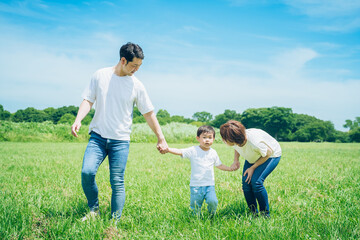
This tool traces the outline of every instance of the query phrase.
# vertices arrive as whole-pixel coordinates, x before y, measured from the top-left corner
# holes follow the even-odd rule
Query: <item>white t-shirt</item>
[[[114,73],[114,67],[110,67],[100,69],[93,74],[90,84],[84,91],[82,95],[83,99],[87,100],[95,104],[95,114],[89,126],[89,132],[93,131],[105,138],[120,140],[130,140],[130,137],[132,121],[133,108],[135,103],[141,113],[144,114],[153,110],[154,108],[142,83],[134,76],[119,76]]]
[[[260,157],[266,157],[268,146],[273,152],[272,157],[281,157],[281,148],[279,143],[270,135],[264,131],[260,129],[250,128],[252,129],[246,129],[246,134],[247,140],[246,144],[242,147],[235,145],[233,147],[237,152],[251,164],[255,163]]]
[[[190,159],[191,165],[191,175],[190,186],[215,186],[214,173],[214,166],[218,166],[222,164],[216,151],[211,148],[207,151],[202,150],[199,146],[193,146],[185,149],[181,149],[182,153],[182,157]]]

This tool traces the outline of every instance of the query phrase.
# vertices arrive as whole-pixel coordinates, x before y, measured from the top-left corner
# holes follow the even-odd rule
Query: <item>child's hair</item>
[[[245,127],[239,122],[234,120],[229,120],[228,122],[220,126],[220,134],[222,138],[225,142],[239,144],[237,145],[242,145],[245,140],[246,135],[245,131]]]
[[[212,133],[214,138],[215,138],[215,132],[214,128],[208,125],[204,125],[200,127],[199,127],[197,131],[197,135],[199,138],[201,134],[204,133]]]

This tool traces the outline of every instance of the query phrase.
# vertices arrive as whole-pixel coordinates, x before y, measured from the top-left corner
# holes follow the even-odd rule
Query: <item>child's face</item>
[[[203,132],[205,133],[203,133],[198,137],[197,138],[198,142],[200,143],[200,147],[204,150],[206,150],[210,149],[211,145],[213,144],[214,138],[213,133]]]

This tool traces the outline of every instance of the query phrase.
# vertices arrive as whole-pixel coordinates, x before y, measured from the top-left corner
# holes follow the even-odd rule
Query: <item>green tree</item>
[[[350,120],[349,119],[345,120],[345,124],[342,126],[345,128],[349,128],[350,130],[360,127],[360,117],[356,117],[354,121]]]
[[[267,132],[274,137],[278,139],[284,140],[288,140],[288,135],[291,131],[291,127],[293,123],[293,114],[291,108],[277,107],[273,107],[269,108],[253,108],[245,110],[241,115],[241,121],[246,128],[257,128],[262,129]]]
[[[349,135],[351,143],[352,142],[360,142],[360,127],[356,127],[358,128],[354,128],[349,131]]]
[[[214,121],[213,119],[210,123],[211,126],[218,128],[220,128],[221,125],[225,123],[229,120],[234,120],[241,121],[241,115],[237,113],[233,110],[226,109],[223,114],[216,115]]]
[[[192,118],[196,121],[200,122],[209,123],[213,118],[212,114],[208,112],[204,111],[200,112],[197,112],[193,114]]]
[[[291,135],[291,140],[300,141],[304,142],[307,141],[335,141],[337,134],[333,124],[329,121],[324,121],[308,115],[302,114],[294,114],[294,122]]]
[[[170,122],[171,120],[170,114],[165,110],[164,109],[160,109],[157,113],[156,116],[158,120],[160,125],[164,125]]]
[[[20,110],[16,111],[14,115],[12,117],[12,121],[17,122],[43,122],[48,120],[48,116],[44,111],[38,110],[34,108],[30,107],[29,107],[24,110]]]
[[[74,115],[70,113],[67,113],[63,115],[58,122],[58,124],[71,124],[75,121],[75,117]]]
[[[54,123],[56,124],[61,118],[61,117],[67,113],[69,113],[76,117],[78,111],[78,107],[72,106],[64,106],[57,109],[56,110],[52,115],[51,117],[53,122]]]
[[[10,120],[11,114],[9,111],[4,110],[3,106],[0,104],[0,120]]]

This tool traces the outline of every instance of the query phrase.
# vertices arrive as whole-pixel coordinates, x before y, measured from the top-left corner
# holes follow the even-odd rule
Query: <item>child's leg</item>
[[[207,205],[208,210],[210,214],[215,214],[217,208],[218,202],[215,191],[215,186],[208,186],[207,188],[206,186],[206,191],[205,198]]]
[[[201,208],[204,200],[205,194],[203,187],[190,187],[191,195],[190,204],[190,208],[192,209],[194,214],[198,216],[201,212]]]
[[[254,194],[259,204],[260,211],[266,215],[269,215],[269,210],[268,195],[266,190],[263,184],[268,175],[275,169],[278,164],[280,160],[280,157],[276,158],[271,158],[269,159],[264,163],[255,169],[254,173],[252,177],[251,183]]]
[[[253,191],[252,185],[245,182],[247,176],[242,176],[242,187],[245,198],[246,201],[249,208],[252,213],[256,213],[258,212],[257,208],[257,204],[255,195]],[[244,173],[248,168],[252,166],[248,161],[245,161],[242,175],[244,175]]]

